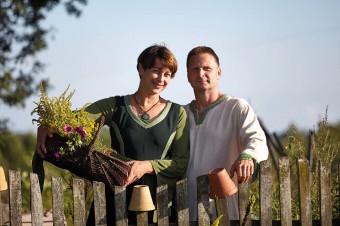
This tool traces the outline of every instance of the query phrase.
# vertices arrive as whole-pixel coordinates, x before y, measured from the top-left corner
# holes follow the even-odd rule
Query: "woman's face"
[[[140,64],[139,67],[139,72],[141,80],[141,84],[142,88],[146,89],[153,94],[158,94],[162,92],[167,86],[171,80],[172,75],[171,71],[167,68],[163,68],[162,65],[158,59],[156,59],[155,64],[154,66],[148,69],[144,70],[142,66]]]

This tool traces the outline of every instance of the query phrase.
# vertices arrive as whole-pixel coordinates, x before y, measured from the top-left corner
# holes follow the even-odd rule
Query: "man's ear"
[[[220,79],[222,75],[222,71],[220,67],[218,69],[218,79]]]

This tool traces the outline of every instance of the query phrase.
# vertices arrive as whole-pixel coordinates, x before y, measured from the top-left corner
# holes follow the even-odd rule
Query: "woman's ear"
[[[139,74],[140,74],[145,71],[142,65],[139,63],[138,66],[138,70]]]

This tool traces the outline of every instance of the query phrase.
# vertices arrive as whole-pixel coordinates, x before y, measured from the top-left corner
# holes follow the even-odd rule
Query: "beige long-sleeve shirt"
[[[198,117],[198,114],[192,103],[185,106],[189,121],[190,131],[190,158],[187,171],[189,194],[189,212],[191,221],[197,221],[197,177],[203,175],[216,168],[223,167],[229,172],[232,165],[241,154],[250,156],[256,162],[260,162],[268,158],[268,149],[266,143],[266,138],[255,113],[249,104],[244,99],[223,95],[222,97],[206,109],[201,118]],[[228,197],[229,216],[231,220],[235,220],[239,219],[237,193],[232,196]],[[238,180],[235,175],[233,179],[236,185]]]

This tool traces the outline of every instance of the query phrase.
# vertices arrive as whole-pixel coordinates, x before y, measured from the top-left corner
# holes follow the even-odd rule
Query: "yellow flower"
[[[51,131],[58,134],[63,137],[67,138],[67,150],[64,149],[60,149],[61,154],[67,151],[74,151],[75,147],[79,147],[83,145],[89,145],[92,140],[93,136],[96,132],[98,125],[93,119],[91,121],[90,114],[84,110],[88,104],[86,104],[82,107],[80,109],[72,110],[71,107],[72,106],[71,99],[75,91],[68,93],[69,87],[58,97],[49,98],[43,87],[41,85],[40,91],[41,91],[39,103],[34,103],[37,105],[34,109],[31,114],[37,113],[39,119],[33,119],[33,122],[37,122],[39,126],[41,125],[47,128]],[[82,141],[80,135],[76,130],[77,127],[81,127],[86,133]],[[67,132],[66,132],[64,128],[65,124],[69,126]]]

